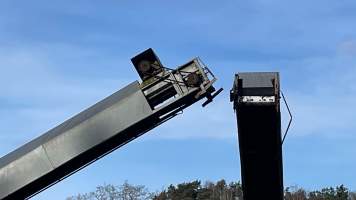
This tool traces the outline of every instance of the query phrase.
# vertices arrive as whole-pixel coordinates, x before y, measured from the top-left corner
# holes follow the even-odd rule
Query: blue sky
[[[121,184],[126,180],[134,184],[144,184],[152,190],[158,190],[171,184],[197,179],[214,181],[223,178],[229,181],[240,180],[240,168],[237,141],[236,123],[232,107],[228,100],[228,91],[232,85],[234,73],[246,71],[280,71],[282,80],[282,88],[287,97],[295,119],[289,136],[284,146],[284,178],[286,186],[297,185],[310,190],[323,187],[343,184],[352,189],[356,189],[356,158],[356,105],[356,38],[355,19],[356,0],[327,1],[317,0],[285,1],[281,0],[265,1],[205,1],[201,0],[161,1],[116,0],[98,1],[54,1],[36,0],[30,1],[0,0],[0,157],[48,130],[131,82],[139,78],[130,62],[130,58],[146,48],[153,47],[166,66],[175,67],[198,55],[220,79],[217,85],[225,88],[225,92],[206,108],[202,109],[199,103],[186,110],[184,114],[170,121],[35,197],[32,199],[64,199],[79,192],[87,192],[104,183]],[[288,118],[284,111],[283,115],[285,124]]]

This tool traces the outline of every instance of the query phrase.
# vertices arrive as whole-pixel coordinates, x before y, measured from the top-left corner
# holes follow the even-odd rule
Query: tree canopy
[[[115,186],[110,184],[108,185],[98,186],[95,191],[84,194],[80,194],[67,198],[67,200],[243,200],[243,196],[242,185],[238,182],[225,183],[227,182],[225,180],[221,180],[215,183],[209,181],[202,184],[201,181],[196,180],[191,182],[187,182],[175,185],[171,185],[161,191],[155,193],[151,192],[143,185],[130,185],[127,181],[121,185]],[[304,189],[295,186],[286,188],[284,193],[285,195],[284,199],[287,200],[356,200],[356,193],[350,191],[343,185],[335,187],[327,187],[320,190],[311,191],[309,192]]]

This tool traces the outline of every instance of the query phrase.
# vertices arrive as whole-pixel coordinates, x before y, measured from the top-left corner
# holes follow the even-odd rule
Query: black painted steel
[[[146,80],[156,75],[164,70],[163,66],[160,60],[153,50],[153,49],[150,48],[136,56],[131,59],[132,62],[141,78],[144,80]]]
[[[279,97],[279,77],[278,73],[241,73],[236,75],[234,87],[231,93],[231,99],[234,103],[237,117],[239,145],[241,164],[241,172],[244,200],[259,200],[264,199],[279,200],[283,200],[283,174],[282,153],[281,130],[281,119]],[[270,101],[265,102],[261,101],[244,101],[244,97],[248,97],[251,99],[275,98],[274,102]]]

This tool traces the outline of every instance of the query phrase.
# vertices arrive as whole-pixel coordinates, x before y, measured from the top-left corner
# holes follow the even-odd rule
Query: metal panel
[[[139,88],[139,84],[137,81],[130,84],[124,88],[115,93],[75,116],[56,127],[39,137],[33,140],[12,152],[6,155],[0,159],[0,169],[10,163],[16,159],[33,150],[42,144],[43,144],[55,137],[72,128],[86,120],[94,116],[98,113],[110,107],[114,104],[128,97],[132,94],[141,90]]]
[[[118,102],[109,108],[101,112],[73,128],[45,143],[44,146],[49,156],[51,161],[56,168],[74,157],[79,155],[87,150],[87,149],[97,145],[119,133],[135,123],[152,114],[152,111],[141,91],[139,90],[123,100]]]
[[[243,81],[243,88],[273,88],[272,80],[275,79],[278,75],[278,73],[274,72],[245,72],[243,73],[239,73],[238,75],[239,79],[242,79]]]
[[[243,96],[239,99],[239,103],[243,103],[260,104],[264,104],[273,103],[277,102],[274,100],[276,99],[275,96]]]
[[[27,184],[51,171],[53,168],[50,162],[47,157],[46,153],[41,145],[35,149],[27,154],[21,157],[8,165],[4,167],[0,170],[0,199],[4,199],[7,195],[16,191],[17,189],[22,187]]]
[[[273,80],[279,81],[278,74],[279,73],[271,72],[247,72],[243,73],[239,73],[236,78],[241,81],[242,85],[241,86],[242,88],[241,95],[246,96],[273,96],[275,93]]]
[[[32,186],[35,181],[45,178],[47,174],[54,172],[57,168],[71,160],[81,157],[85,157],[89,161],[92,156],[84,154],[100,144],[119,134],[141,120],[150,116],[153,112],[141,90],[138,82],[134,82],[121,90],[74,117],[13,152],[0,159],[0,200],[7,196],[28,186]],[[74,167],[65,173],[69,173],[77,169]]]

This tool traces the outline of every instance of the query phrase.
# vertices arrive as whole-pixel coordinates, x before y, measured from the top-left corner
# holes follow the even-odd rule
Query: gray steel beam
[[[210,102],[215,90],[212,85],[216,81],[215,77],[210,80],[208,76],[213,76],[207,68],[201,65],[197,58],[175,70],[168,70],[161,74],[157,75],[142,83],[134,82],[105,99],[51,130],[0,159],[0,199],[26,199],[74,173],[84,167],[143,134],[151,129],[172,118],[180,111],[203,98],[208,97]],[[200,77],[197,85],[191,86],[186,84],[188,77],[193,73]]]
[[[152,116],[153,112],[145,97],[140,89],[139,84],[135,82],[81,113],[41,136],[0,159],[0,199],[10,198],[12,194],[16,193],[16,199],[21,199],[27,196],[28,190],[25,188],[37,181],[44,182],[39,179],[52,174],[57,170],[61,170],[61,167],[75,159],[81,158],[86,160],[87,163],[96,158],[95,154],[86,154],[87,151],[94,148],[101,152],[101,148],[95,148],[100,144],[108,141],[118,134],[122,134],[126,130],[137,125],[140,122]],[[22,193],[18,191],[25,187]],[[41,182],[36,185],[41,185]]]

